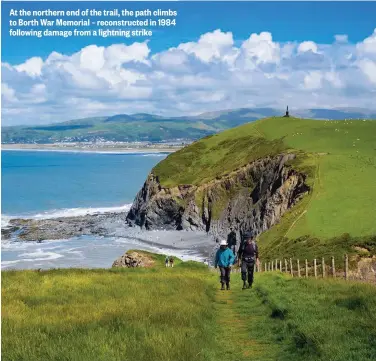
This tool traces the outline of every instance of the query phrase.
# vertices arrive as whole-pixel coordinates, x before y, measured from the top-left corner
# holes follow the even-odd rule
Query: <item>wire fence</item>
[[[282,258],[280,259],[268,259],[255,263],[255,272],[281,272],[289,274],[292,277],[305,278],[312,277],[317,279],[320,278],[335,278],[349,280],[353,280],[376,283],[376,258],[367,259],[363,259],[357,263],[355,267],[349,268],[349,258],[346,253],[341,261],[332,256],[329,259],[324,257],[311,259],[313,260],[303,259]],[[241,272],[241,268],[235,266],[231,271],[237,273]]]

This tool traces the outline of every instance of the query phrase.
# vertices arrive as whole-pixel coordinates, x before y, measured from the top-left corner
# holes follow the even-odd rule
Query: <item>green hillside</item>
[[[218,291],[218,274],[210,271],[202,264],[176,262],[175,268],[164,268],[162,256],[154,256],[157,262],[153,269],[74,269],[42,271],[2,271],[2,361],[59,361],[63,360],[98,361],[192,361],[223,361],[227,360],[288,361],[337,361],[350,360],[363,361],[376,359],[376,289],[371,285],[335,280],[298,279],[277,273],[256,273],[254,289],[242,291],[240,274],[232,274],[232,291]]]
[[[309,256],[311,244],[315,252],[320,249],[320,253],[333,251],[329,245],[340,244],[342,251],[357,243],[365,245],[372,253],[376,252],[376,239],[364,239],[360,241],[354,238],[376,235],[375,209],[376,199],[376,121],[368,120],[321,121],[304,119],[272,117],[243,125],[203,139],[177,152],[170,155],[152,170],[164,186],[171,186],[182,184],[201,184],[230,172],[241,166],[260,158],[285,152],[294,152],[298,157],[290,164],[293,168],[301,171],[308,175],[307,182],[311,188],[310,193],[296,206],[283,217],[281,222],[268,231],[262,234],[260,241],[263,249],[269,256],[279,255],[283,246],[293,256],[298,255]],[[294,240],[293,244],[286,248],[287,239]],[[342,235],[341,239],[333,239]]]

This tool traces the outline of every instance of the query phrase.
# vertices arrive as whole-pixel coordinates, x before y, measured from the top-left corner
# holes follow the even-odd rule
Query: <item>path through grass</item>
[[[254,289],[241,291],[240,274],[232,274],[232,291],[219,291],[218,274],[211,272],[203,265],[192,262],[184,263],[177,262],[173,269],[163,267],[163,257],[157,256],[157,267],[150,269],[110,269],[85,270],[73,269],[44,271],[2,271],[2,361],[62,361],[157,361],[243,361],[247,360],[268,361],[307,361],[311,360],[352,361],[376,360],[376,287],[368,285],[332,280],[294,279],[282,274],[257,274]]]
[[[310,360],[321,361],[363,361],[376,360],[376,290],[375,286],[336,280],[296,279],[279,273],[269,274],[257,274],[253,289],[241,290],[240,274],[233,275],[232,291],[217,291],[217,300],[220,323],[223,335],[227,334],[228,348],[223,359],[237,361],[250,360],[306,361]]]

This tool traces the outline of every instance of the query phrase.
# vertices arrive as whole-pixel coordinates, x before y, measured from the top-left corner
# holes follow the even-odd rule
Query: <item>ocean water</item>
[[[32,218],[38,219],[111,212],[122,212],[127,211],[152,168],[168,155],[162,153],[126,154],[43,151],[6,151],[1,152],[2,184],[2,226],[6,226],[10,219],[14,217],[27,219]],[[14,240],[5,240],[1,242],[1,269],[20,269],[72,267],[111,267],[113,261],[127,250],[137,248],[162,253],[166,250],[157,245],[161,232],[149,232],[133,229],[126,230],[122,238],[110,237],[82,236],[69,239],[46,241],[39,243]],[[201,259],[194,250],[175,250],[170,253],[186,259]],[[178,236],[163,232],[164,239],[171,237],[171,244]]]
[[[53,213],[57,215],[77,215],[103,208],[112,208],[119,210],[126,205],[132,203],[133,199],[145,180],[147,175],[154,166],[167,155],[162,153],[154,154],[115,154],[44,151],[12,151],[1,151],[2,185],[2,194],[1,205],[3,218],[14,216],[28,218],[38,216],[43,216]]]

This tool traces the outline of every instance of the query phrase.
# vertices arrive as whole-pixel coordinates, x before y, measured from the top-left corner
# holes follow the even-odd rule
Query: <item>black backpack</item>
[[[243,259],[247,262],[255,261],[257,250],[258,252],[258,247],[256,242],[253,240],[252,239],[251,243],[253,250],[253,254],[254,255],[245,257],[244,255],[245,247],[247,246],[247,242],[245,241],[243,242],[242,249],[242,259]]]

